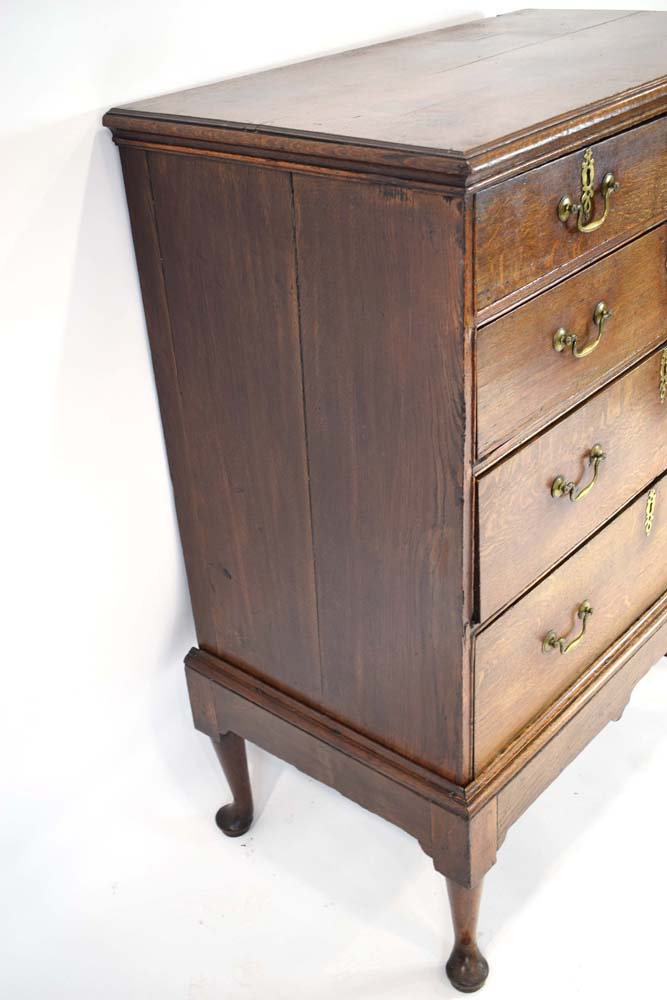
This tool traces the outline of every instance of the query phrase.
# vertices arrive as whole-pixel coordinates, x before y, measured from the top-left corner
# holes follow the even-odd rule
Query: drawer
[[[540,279],[578,258],[596,253],[625,234],[645,228],[653,220],[664,218],[667,204],[667,122],[664,118],[592,145],[592,169],[584,166],[584,149],[492,187],[478,194],[475,201],[475,276],[477,310],[481,310],[514,291]],[[589,232],[581,232],[573,215],[565,223],[559,219],[558,206],[565,195],[575,203],[582,201],[582,173],[592,180],[593,196],[589,224],[599,222],[603,214],[602,184],[606,174],[611,171],[619,185],[619,190],[610,195],[608,216],[602,225]]]
[[[661,402],[661,372],[667,364],[667,353],[659,350],[558,423],[483,475],[478,482],[478,544],[479,616],[482,622],[514,598],[665,470],[667,463],[667,403]],[[557,477],[577,484],[573,491],[575,496],[591,482],[597,465],[597,480],[587,494],[573,503],[567,494],[555,497],[552,492]],[[605,457],[596,461],[593,457],[595,445],[600,445]]]
[[[482,768],[524,728],[585,672],[586,668],[634,623],[667,589],[667,479],[661,479],[655,486],[655,503],[651,532],[647,534],[648,490],[638,498],[580,550],[477,637],[475,653],[475,767]],[[564,653],[552,645],[544,652],[543,645],[550,633],[564,640],[563,647],[583,631],[580,641]],[[579,618],[579,609],[588,601],[593,613]]]
[[[667,226],[660,227],[479,330],[477,337],[477,455],[484,456],[511,439],[520,429],[524,434],[584,398],[664,339],[667,325]],[[576,343],[556,351],[554,337],[561,328],[576,337]],[[599,309],[596,323],[596,307],[603,302],[611,314],[607,319]],[[591,349],[602,332],[597,346]]]

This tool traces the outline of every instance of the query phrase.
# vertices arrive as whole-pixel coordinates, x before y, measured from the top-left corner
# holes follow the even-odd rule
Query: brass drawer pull
[[[551,495],[556,498],[568,496],[572,502],[576,502],[585,498],[595,485],[598,479],[600,465],[606,456],[600,444],[595,444],[591,450],[589,456],[589,464],[594,466],[594,473],[592,481],[577,493],[576,491],[577,485],[573,482],[567,482],[564,476],[558,476],[554,481],[551,488]]]
[[[579,347],[576,334],[569,333],[563,328],[559,328],[554,335],[553,340],[554,351],[563,352],[566,347],[571,347],[573,356],[578,359],[590,355],[599,345],[603,336],[604,324],[612,315],[611,311],[607,309],[606,304],[602,301],[596,305],[593,315],[593,320],[597,327],[598,331],[597,337],[591,343],[587,343],[584,347]]]
[[[601,227],[606,220],[609,212],[611,195],[619,189],[619,184],[612,173],[607,173],[603,178],[601,192],[604,199],[604,211],[602,216],[596,220],[590,221],[593,208],[594,192],[594,177],[595,173],[593,152],[590,148],[585,151],[582,163],[581,177],[582,183],[581,201],[575,204],[569,196],[564,196],[559,202],[557,210],[560,221],[566,224],[571,214],[576,214],[578,230],[583,233],[593,232]]]
[[[577,646],[583,638],[586,632],[587,623],[589,616],[593,614],[593,609],[587,599],[579,607],[577,611],[577,616],[582,622],[581,632],[568,643],[566,641],[566,637],[558,637],[555,630],[550,630],[547,634],[543,642],[542,648],[543,652],[547,652],[553,649],[559,649],[560,653],[564,655]]]

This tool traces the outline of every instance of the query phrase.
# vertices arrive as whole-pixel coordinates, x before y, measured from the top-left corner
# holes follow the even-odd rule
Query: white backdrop
[[[508,8],[431,0],[252,3],[60,0],[8,0],[0,14],[0,156],[1,425],[4,486],[1,494],[4,676],[0,725],[2,771],[0,995],[8,999],[174,1000],[451,997],[441,967],[452,942],[442,882],[412,839],[257,750],[250,750],[259,822],[242,842],[224,840],[212,817],[227,793],[211,747],[191,726],[181,660],[194,638],[159,424],[117,152],[99,119],[114,104]],[[663,946],[664,773],[667,766],[667,673],[662,665],[640,686],[621,726],[611,727],[515,827],[489,880],[482,915],[482,942],[493,966],[487,997],[663,997],[657,978]]]

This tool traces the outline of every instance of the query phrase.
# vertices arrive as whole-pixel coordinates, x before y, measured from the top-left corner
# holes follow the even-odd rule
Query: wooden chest
[[[241,835],[253,819],[244,740],[251,740],[413,834],[448,881],[456,939],[447,972],[459,990],[474,991],[489,971],[475,940],[481,884],[510,825],[610,719],[619,718],[635,684],[667,648],[667,19],[656,13],[523,11],[113,109],[104,119],[120,148],[163,422],[199,644],[185,659],[195,725],[213,740],[235,799],[216,816],[225,834]]]

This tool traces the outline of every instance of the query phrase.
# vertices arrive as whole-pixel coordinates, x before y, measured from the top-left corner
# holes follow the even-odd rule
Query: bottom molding
[[[600,683],[596,684],[594,691],[555,733],[539,752],[531,755],[523,767],[504,783],[497,795],[498,811],[498,844],[502,842],[509,828],[538,797],[599,733],[612,721],[619,721],[636,685],[667,651],[667,620],[662,624],[630,655]]]
[[[318,780],[405,830],[423,843],[430,843],[430,803],[428,798],[384,775],[342,749],[332,746],[319,735],[303,728],[225,686],[223,679],[214,677],[211,655],[193,649],[186,659],[186,672],[195,725],[213,739],[220,733],[232,731]]]
[[[610,720],[619,718],[636,684],[667,649],[667,595],[663,596],[628,632],[604,654],[543,719],[535,722],[468,787],[459,787],[380,746],[233,665],[202,650],[192,649],[186,657],[186,672],[195,726],[213,739],[231,731],[289,763],[414,836],[442,874],[464,886],[476,885],[495,861],[496,850],[513,823]]]

